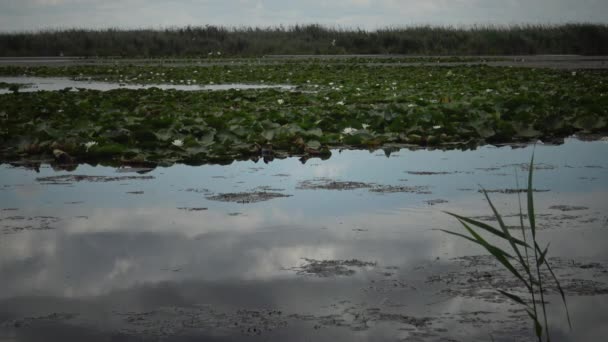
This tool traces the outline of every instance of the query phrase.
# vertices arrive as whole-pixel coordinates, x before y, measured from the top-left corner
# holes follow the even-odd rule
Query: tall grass
[[[515,302],[523,306],[533,323],[536,336],[539,342],[545,341],[550,342],[550,337],[545,297],[547,286],[542,271],[543,267],[548,271],[560,294],[566,313],[569,326],[572,328],[568,309],[565,294],[547,258],[549,243],[543,250],[537,240],[537,235],[532,183],[533,185],[534,153],[529,166],[527,193],[527,214],[529,227],[525,227],[521,199],[518,193],[519,205],[519,222],[521,230],[521,239],[512,235],[484,189],[483,191],[487,201],[498,223],[499,229],[479,221],[452,213],[445,212],[459,220],[470,236],[447,230],[441,230],[447,233],[461,237],[483,247],[515,277],[527,289],[528,297],[523,297],[497,288],[498,292]],[[489,233],[500,241],[507,242],[511,252],[506,251],[498,246],[489,242],[479,234],[483,231]]]
[[[574,23],[558,25],[473,26],[469,27],[432,26],[390,27],[373,31],[327,27],[318,25],[298,25],[286,27],[241,27],[235,28],[212,26],[173,28],[155,30],[149,29],[124,30],[114,29],[97,30],[81,29],[50,30],[33,32],[0,33],[0,56],[8,57],[23,56],[82,56],[181,57],[207,56],[208,53],[220,51],[223,56],[259,56],[273,54],[397,54],[420,55],[506,55],[529,54],[567,54],[608,55],[608,25],[598,24]]]

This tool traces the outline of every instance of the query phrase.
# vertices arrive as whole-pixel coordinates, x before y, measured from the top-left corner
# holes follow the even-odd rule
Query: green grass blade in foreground
[[[508,239],[508,237],[501,231],[485,223],[469,218],[456,214],[449,212],[445,211],[443,212],[454,217],[461,221],[463,221],[475,226],[483,229],[503,239]],[[519,239],[513,238],[513,243],[526,247],[531,248],[527,243]]]
[[[510,233],[503,220],[501,216],[496,209],[489,196],[486,190],[482,188],[484,194],[486,199],[492,210],[502,231],[505,236],[506,240],[508,240],[512,248],[515,252],[519,260],[521,265],[525,268],[526,273],[530,273],[530,269],[526,261],[523,257],[514,241],[514,239]]]
[[[518,296],[507,292],[499,289],[497,291],[504,295],[505,296],[522,305],[529,307],[529,306],[522,298]]]
[[[508,259],[510,256],[505,252],[501,249],[489,243],[478,234],[470,227],[464,222],[460,221],[462,225],[466,228],[475,240],[477,240],[477,243],[481,245],[489,252],[515,276],[522,281],[529,291],[533,290],[532,289],[531,284],[528,284],[527,280],[521,276],[521,275],[514,266],[510,263]]]
[[[533,191],[532,185],[533,181],[534,157],[534,151],[532,154],[531,161],[529,167],[528,181],[527,194],[527,201],[528,217],[533,238],[535,238],[536,232],[536,228],[535,223],[536,223],[534,214]]]

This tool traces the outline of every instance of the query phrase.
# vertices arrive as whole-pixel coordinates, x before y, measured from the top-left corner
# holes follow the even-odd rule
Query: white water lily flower
[[[485,90],[487,94],[488,93],[494,92],[492,91],[494,90],[489,88]]]
[[[367,124],[362,124],[362,128],[365,129],[366,129],[371,125]]]
[[[284,100],[283,99],[279,99],[278,98],[277,103],[280,105],[284,104]]]
[[[339,101],[338,100],[337,105],[343,106],[344,104],[344,102],[343,101]]]
[[[176,139],[172,141],[172,145],[178,147],[182,147],[183,145],[183,140],[177,139]]]
[[[436,125],[431,128],[435,129],[439,129],[443,126],[437,125]]]
[[[573,75],[571,76],[576,76],[577,74],[576,70],[575,72],[574,70],[571,74]]]
[[[349,134],[349,135],[354,133],[357,132],[357,129],[350,127],[345,128],[342,132],[344,134]]]
[[[332,86],[334,85],[334,82],[329,82],[329,85]]]
[[[92,147],[98,144],[96,141],[90,141],[85,143],[84,144],[84,145],[86,149],[87,152],[91,147]]]
[[[417,106],[416,104],[408,104],[408,106],[407,104],[408,108],[413,108]]]

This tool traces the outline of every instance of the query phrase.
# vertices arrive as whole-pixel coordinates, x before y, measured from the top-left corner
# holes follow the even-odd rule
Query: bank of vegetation
[[[325,27],[318,25],[302,25],[261,28],[247,27],[232,28],[212,26],[169,28],[160,30],[150,29],[123,30],[119,29],[94,30],[82,29],[51,30],[32,32],[0,33],[0,57],[34,56],[108,56],[141,57],[257,56],[283,54],[396,54],[419,55],[510,55],[533,54],[563,54],[608,55],[608,25],[579,23],[556,25],[475,26],[459,28],[447,26],[421,26],[385,28],[373,31]]]

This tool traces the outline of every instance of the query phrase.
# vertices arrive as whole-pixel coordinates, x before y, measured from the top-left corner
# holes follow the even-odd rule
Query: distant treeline
[[[596,24],[564,24],[555,25],[475,26],[465,28],[422,26],[380,29],[373,31],[331,28],[318,25],[300,25],[285,27],[253,28],[231,28],[212,26],[173,28],[159,30],[147,29],[128,30],[114,29],[98,30],[76,29],[13,33],[0,33],[0,57],[30,56],[111,56],[138,57],[174,57],[225,56],[259,56],[273,54],[397,54],[420,55],[507,55],[530,54],[563,54],[608,55],[608,25]]]

